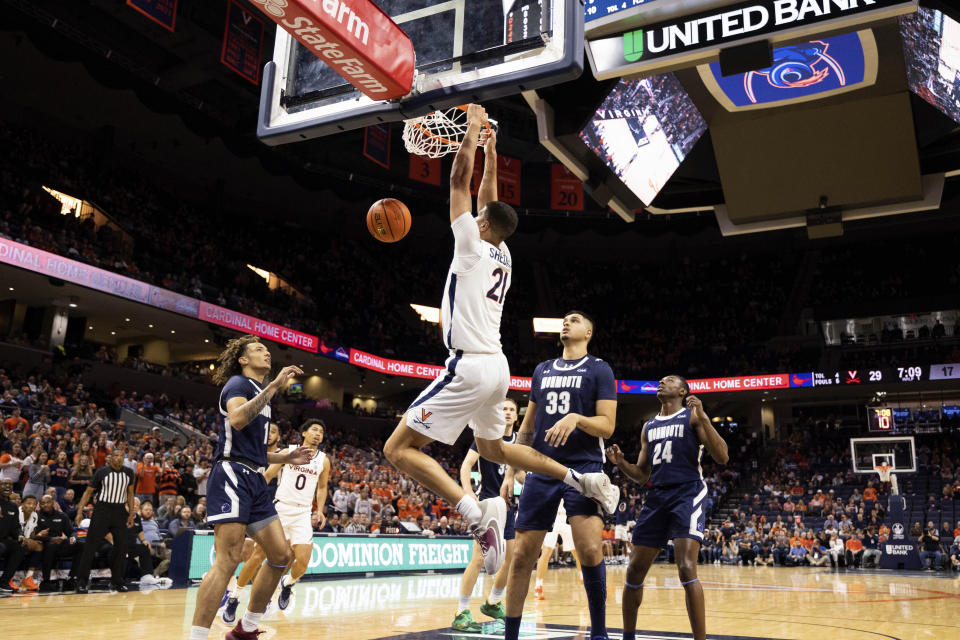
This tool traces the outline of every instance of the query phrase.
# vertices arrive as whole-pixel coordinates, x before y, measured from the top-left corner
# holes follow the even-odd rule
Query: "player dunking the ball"
[[[489,129],[484,146],[485,166],[478,194],[478,217],[473,218],[470,184],[480,131],[487,121],[485,109],[472,103],[467,110],[467,129],[452,166],[450,180],[450,217],[454,240],[454,256],[448,272],[442,304],[442,338],[450,354],[444,370],[409,407],[383,449],[386,456],[394,466],[434,492],[456,508],[475,535],[484,556],[484,567],[491,576],[501,568],[505,553],[504,530],[507,507],[501,496],[478,502],[434,460],[420,449],[434,441],[452,445],[467,424],[472,428],[480,456],[492,462],[562,480],[612,513],[619,499],[619,491],[604,473],[581,474],[526,446],[503,442],[505,422],[502,406],[510,381],[508,362],[501,349],[500,328],[502,310],[511,279],[512,259],[505,242],[517,228],[518,218],[512,207],[497,200],[497,172],[496,137]]]
[[[265,385],[264,381],[271,368],[271,357],[267,348],[256,336],[246,335],[229,341],[219,357],[213,381],[224,385],[220,395],[219,408],[224,420],[219,430],[214,466],[207,483],[208,520],[214,525],[215,560],[198,590],[190,640],[205,640],[225,589],[240,562],[246,534],[251,536],[266,554],[266,564],[257,572],[247,610],[240,623],[225,636],[225,640],[257,640],[259,622],[280,579],[293,559],[275,508],[269,496],[263,470],[268,463],[305,464],[314,457],[314,450],[304,447],[279,453],[267,453],[267,445],[271,412],[269,402],[278,391],[285,388],[290,378],[303,372],[296,366],[285,366],[272,381]]]
[[[585,475],[602,469],[604,458],[603,439],[613,435],[616,421],[617,392],[614,374],[609,364],[589,354],[587,348],[594,331],[593,321],[581,311],[571,311],[564,315],[560,337],[563,347],[562,357],[539,363],[533,374],[529,405],[518,435],[518,442],[531,442],[536,450],[568,465]],[[590,639],[606,639],[606,573],[602,550],[603,515],[597,505],[555,478],[528,472],[520,497],[517,516],[515,549],[506,598],[505,640],[517,640],[531,572],[538,559],[546,534],[554,525],[562,500],[580,561],[591,621]],[[606,510],[612,515],[616,503]]]
[[[704,592],[697,576],[697,562],[703,535],[705,516],[703,508],[707,487],[703,479],[700,463],[704,446],[717,463],[724,464],[728,461],[727,445],[711,424],[698,397],[689,395],[689,386],[684,378],[671,374],[659,381],[657,394],[661,405],[660,413],[645,424],[641,434],[641,449],[636,464],[627,463],[617,444],[607,449],[607,457],[629,478],[641,485],[653,483],[637,518],[632,539],[633,548],[627,572],[622,604],[623,640],[635,640],[637,615],[643,596],[643,584],[651,565],[668,540],[673,539],[679,577],[685,592],[687,610],[695,640],[706,640]]]

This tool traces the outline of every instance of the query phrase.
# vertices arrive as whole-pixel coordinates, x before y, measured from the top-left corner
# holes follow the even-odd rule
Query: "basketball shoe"
[[[482,626],[473,619],[471,612],[467,609],[457,613],[451,627],[456,630],[471,633],[480,633],[482,630]]]
[[[599,472],[593,473],[585,473],[580,475],[579,479],[583,495],[599,503],[605,512],[609,515],[613,515],[620,500],[620,491],[619,487],[611,483],[610,479],[605,473]]]
[[[536,586],[534,590],[534,593],[537,600],[545,600],[544,592],[542,586]]]
[[[249,632],[243,630],[242,623],[237,623],[237,625],[229,632],[224,636],[224,640],[257,640],[259,635],[265,633],[265,631],[257,630]]]
[[[484,568],[487,574],[493,576],[498,572],[503,563],[506,549],[504,535],[504,529],[507,512],[505,501],[500,496],[480,501],[481,513],[481,518],[473,534],[479,545],[484,559]]]

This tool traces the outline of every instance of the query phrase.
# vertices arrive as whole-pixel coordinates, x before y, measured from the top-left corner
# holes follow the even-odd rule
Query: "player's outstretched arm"
[[[451,223],[465,213],[472,212],[472,201],[470,191],[470,183],[473,172],[477,142],[481,126],[487,119],[485,110],[480,105],[470,104],[467,109],[467,118],[468,126],[461,144],[455,156],[450,177],[450,217]]]
[[[282,369],[274,380],[269,383],[262,391],[253,398],[248,400],[242,397],[234,397],[227,400],[226,408],[231,427],[241,431],[246,425],[253,421],[270,401],[277,391],[285,387],[287,382],[294,376],[303,374],[303,370],[293,364]]]
[[[713,426],[703,407],[699,398],[691,395],[686,398],[686,405],[693,413],[695,431],[698,438],[716,462],[726,464],[729,459],[728,448],[726,443]]]
[[[641,450],[636,464],[628,463],[618,445],[614,444],[606,449],[606,457],[622,471],[628,478],[641,485],[645,485],[649,478],[651,471],[651,467],[649,461],[648,440],[647,442],[645,431],[641,438]]]
[[[489,202],[498,200],[498,177],[496,143],[496,133],[491,130],[487,133],[484,145],[484,171],[478,191],[477,202],[477,208],[478,212],[485,208]]]
[[[274,463],[269,465],[264,474],[267,483],[271,482],[278,474],[282,468],[283,464],[279,463]]]
[[[304,464],[310,461],[315,454],[315,450],[303,446],[294,449],[290,449],[280,452],[267,452],[267,462],[272,465],[276,463],[283,464]]]

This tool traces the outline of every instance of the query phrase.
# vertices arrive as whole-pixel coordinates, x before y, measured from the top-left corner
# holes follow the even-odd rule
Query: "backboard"
[[[584,10],[580,0],[380,0],[376,2],[412,40],[416,55],[416,72],[411,93],[396,101],[378,101],[365,96],[283,30],[278,28],[273,58],[265,67],[257,135],[270,145],[294,142],[379,123],[403,120],[467,102],[477,102],[554,84],[577,77],[582,71]]]
[[[875,474],[877,466],[884,462],[892,466],[892,473],[912,473],[917,471],[915,445],[914,439],[912,436],[875,438],[850,438],[853,472],[859,474]]]

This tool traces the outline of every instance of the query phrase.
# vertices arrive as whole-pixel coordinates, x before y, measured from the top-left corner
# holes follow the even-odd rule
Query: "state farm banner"
[[[172,32],[175,30],[176,14],[177,10],[178,0],[127,0],[126,4],[135,10],[159,25]]]
[[[199,315],[200,320],[236,330],[244,333],[248,333],[310,352],[318,353],[319,337],[307,334],[216,305],[201,301]]]
[[[142,303],[148,303],[151,287],[146,283],[28,246],[5,239],[0,237],[0,263],[4,263],[89,288]]]
[[[790,374],[783,373],[781,374],[773,374],[701,379],[692,379],[687,381],[690,387],[691,393],[699,393],[781,389],[790,387]]]
[[[236,1],[230,0],[227,6],[221,56],[221,62],[236,73],[254,84],[259,84],[262,48],[264,37],[264,23],[252,13],[248,11]]]
[[[349,360],[350,364],[364,368],[377,371],[384,374],[423,379],[434,379],[445,370],[445,366],[394,360],[351,348],[349,352],[350,356]],[[532,378],[525,377],[511,376],[510,389],[517,391],[530,391]]]
[[[412,41],[389,16],[370,0],[250,0],[283,29],[365,95],[374,100],[384,100],[403,97],[410,92],[413,82],[415,59]]]

